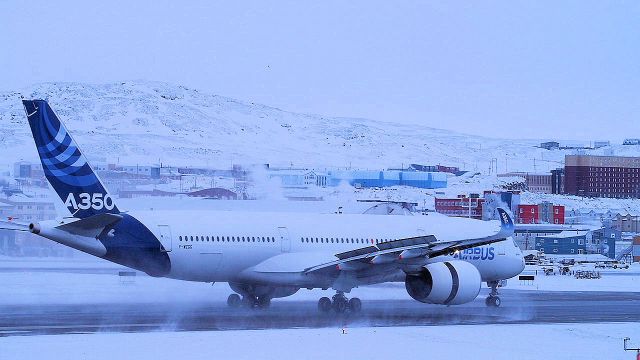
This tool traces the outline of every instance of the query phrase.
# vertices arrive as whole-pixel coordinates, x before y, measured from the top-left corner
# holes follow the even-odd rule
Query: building
[[[552,184],[551,174],[532,174],[526,173],[525,178],[526,182],[528,191],[536,193],[545,193],[549,194],[552,193]]]
[[[590,253],[602,254],[612,259],[616,259],[616,244],[622,240],[622,232],[610,226],[603,226],[602,228],[594,230],[592,233],[592,238],[587,247],[587,251]]]
[[[328,174],[327,184],[330,186],[337,186],[344,182],[348,183],[352,186],[365,188],[374,187],[404,186],[408,186],[431,189],[436,188],[443,188],[447,187],[447,178],[446,174],[437,172],[399,171],[395,170],[379,171],[361,170],[351,170],[347,171],[330,171]]]
[[[496,207],[506,207],[513,213],[517,213],[517,210],[520,203],[520,193],[517,191],[505,191],[501,192],[485,191],[483,195],[485,201],[483,203],[483,213],[482,220],[499,220],[498,214],[496,211]]]
[[[13,174],[14,178],[30,178],[31,174],[32,164],[29,162],[23,161],[18,162],[14,163],[14,170]]]
[[[436,212],[450,216],[459,217],[465,217],[477,219],[482,219],[483,215],[483,204],[485,200],[476,196],[468,197],[464,195],[460,195],[456,198],[435,198],[435,208]]]
[[[573,195],[592,197],[631,198],[640,198],[640,157],[601,156],[585,155],[565,155],[565,193]]]
[[[519,204],[515,222],[523,224],[538,224],[540,223],[565,224],[565,207],[561,205],[554,205],[548,202],[544,202],[536,205],[524,204]]]
[[[564,172],[564,168],[558,168],[560,169],[551,170],[551,193],[554,194],[564,194],[565,192],[564,185],[565,179]]]
[[[561,205],[555,205],[549,202],[544,202],[538,204],[539,212],[539,221],[542,223],[565,224],[565,207]]]
[[[587,231],[563,231],[559,233],[545,236],[537,236],[535,242],[535,250],[543,252],[546,254],[559,255],[587,254],[587,240],[586,242]]]
[[[455,174],[457,175],[460,171],[461,170],[457,167],[447,166],[437,165],[436,167],[438,172],[443,172],[448,173]]]
[[[518,206],[517,218],[515,222],[525,224],[536,224],[540,223],[540,219],[538,205],[522,204]]]
[[[540,193],[545,193],[552,194],[552,175],[548,173],[538,174],[534,173],[518,172],[509,172],[511,173],[499,174],[498,177],[521,177],[525,179],[526,189],[531,192]]]
[[[594,143],[593,147],[596,149],[597,149],[610,146],[610,141],[601,140],[599,141],[594,141]]]
[[[634,138],[624,139],[623,145],[640,145],[640,139]]]
[[[268,174],[270,179],[279,178],[283,187],[298,187],[321,186],[326,186],[326,176],[316,174],[314,171],[301,169],[288,169],[284,170],[270,170]]]
[[[433,165],[432,165],[410,164],[408,171],[409,170],[424,172],[438,172],[438,167]]]
[[[634,262],[640,262],[640,235],[633,237],[632,248],[633,263]]]
[[[48,198],[43,197],[27,196],[23,194],[17,194],[5,199],[0,199],[0,217],[6,219],[10,217],[19,222],[26,223],[55,219],[57,215],[54,204],[50,202]],[[12,235],[0,234],[0,252],[10,255],[35,256],[44,256],[69,254],[72,250],[49,240],[34,235],[28,232],[12,232]]]
[[[535,250],[535,239],[540,236],[556,235],[564,231],[585,231],[588,233],[587,237],[588,241],[591,237],[590,233],[599,227],[591,225],[574,225],[552,224],[523,224],[515,223],[513,238],[518,245],[523,250]]]
[[[627,214],[625,215],[617,214],[612,221],[612,226],[617,230],[622,231],[620,232],[640,233],[640,216]]]
[[[560,145],[558,142],[552,141],[548,141],[550,142],[544,142],[540,144],[540,148],[551,150],[559,149]]]
[[[160,178],[160,166],[153,166],[131,165],[125,165],[120,168],[120,170],[128,174],[131,174],[136,176],[145,177],[156,178]]]

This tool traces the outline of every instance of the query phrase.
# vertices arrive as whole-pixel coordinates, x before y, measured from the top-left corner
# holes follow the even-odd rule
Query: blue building
[[[445,173],[431,172],[402,171],[394,170],[380,171],[358,170],[351,171],[332,171],[328,173],[328,186],[338,186],[340,183],[345,182],[356,187],[384,187],[404,185],[420,188],[443,188],[447,187],[447,178]]]
[[[589,248],[589,252],[597,253],[602,254],[614,260],[616,256],[616,241],[622,241],[622,232],[610,226],[604,226],[603,228],[599,229],[593,231],[591,243]]]
[[[535,250],[541,251],[546,254],[555,255],[568,255],[587,254],[587,238],[588,231],[563,231],[557,234],[536,237],[535,246]]]

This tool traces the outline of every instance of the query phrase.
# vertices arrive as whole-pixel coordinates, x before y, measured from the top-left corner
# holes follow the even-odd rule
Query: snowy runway
[[[502,295],[504,305],[500,308],[486,308],[482,295],[470,304],[449,307],[423,304],[412,300],[363,298],[363,312],[356,315],[344,314],[340,315],[318,313],[314,299],[303,300],[273,301],[271,308],[263,310],[231,309],[221,300],[183,302],[151,301],[147,299],[125,303],[106,303],[96,302],[61,304],[49,304],[5,305],[1,307],[3,315],[0,319],[0,336],[110,332],[190,331],[237,330],[311,328],[426,326],[435,325],[585,323],[640,321],[640,293],[606,292],[528,292],[516,290],[505,290]],[[389,293],[389,289],[377,289]]]

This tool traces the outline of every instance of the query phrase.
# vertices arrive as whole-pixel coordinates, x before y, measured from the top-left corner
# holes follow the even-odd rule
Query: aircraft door
[[[288,231],[286,227],[279,227],[278,230],[279,230],[279,234],[281,245],[281,250],[283,253],[286,252],[290,252],[291,248],[291,240],[290,240]]]
[[[160,237],[159,239],[166,252],[170,252],[172,249],[172,240],[170,227],[167,225],[158,225],[159,233]]]

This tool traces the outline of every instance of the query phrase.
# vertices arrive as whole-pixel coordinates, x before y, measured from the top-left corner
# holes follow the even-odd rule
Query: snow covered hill
[[[411,163],[457,166],[468,170],[488,173],[493,158],[498,171],[546,171],[560,166],[566,152],[541,150],[535,147],[541,141],[519,140],[517,125],[513,128],[514,139],[493,139],[420,126],[379,122],[367,119],[339,118],[294,113],[263,105],[244,102],[179,86],[156,82],[127,82],[97,85],[73,83],[42,83],[20,91],[0,94],[0,148],[6,155],[1,158],[0,163],[7,165],[21,159],[33,161],[37,158],[20,98],[47,98],[54,109],[67,125],[74,137],[90,158],[123,164],[144,163],[159,163],[180,166],[186,165],[228,167],[232,164],[256,164],[269,163],[276,166],[287,166],[320,168],[331,167],[377,168],[397,167]],[[615,154],[634,155],[640,153],[638,147],[614,146]]]

